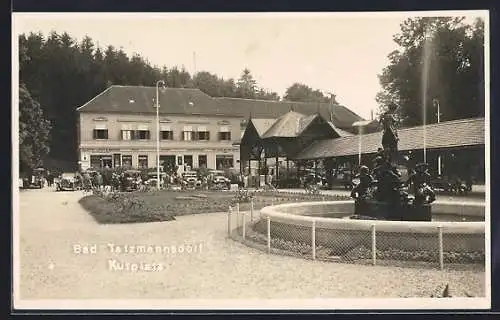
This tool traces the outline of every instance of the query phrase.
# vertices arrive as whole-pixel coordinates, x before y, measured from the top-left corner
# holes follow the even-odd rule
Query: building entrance
[[[160,154],[160,164],[162,164],[166,173],[171,173],[175,172],[176,160],[176,156],[174,155],[169,155],[161,156]]]

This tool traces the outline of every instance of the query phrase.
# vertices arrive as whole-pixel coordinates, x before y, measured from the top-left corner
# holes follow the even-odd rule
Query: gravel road
[[[19,220],[20,240],[20,299],[149,299],[160,298],[183,299],[240,299],[259,298],[263,299],[310,298],[399,297],[427,297],[440,291],[449,282],[452,296],[464,296],[465,291],[476,296],[485,296],[485,270],[443,270],[358,265],[309,261],[291,257],[272,255],[250,248],[226,238],[226,216],[222,213],[203,214],[179,217],[171,222],[118,225],[99,225],[77,204],[82,192],[57,192],[47,189],[21,191]],[[139,252],[147,249],[148,244],[163,252]],[[135,247],[129,248],[129,253],[124,252],[126,245]]]

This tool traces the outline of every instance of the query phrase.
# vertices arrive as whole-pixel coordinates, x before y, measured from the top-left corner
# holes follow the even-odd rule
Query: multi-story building
[[[340,128],[348,128],[361,118],[346,108],[338,105],[280,102],[227,98],[213,98],[196,89],[169,88],[159,90],[159,106],[160,164],[166,167],[189,166],[193,168],[204,167],[212,169],[239,168],[240,156],[238,143],[248,118],[276,118],[293,108],[305,114],[312,114],[318,112],[329,118]],[[137,86],[111,86],[82,106],[77,109],[79,115],[78,126],[78,144],[79,162],[82,169],[91,168],[125,166],[135,168],[156,167],[156,143],[157,139],[156,106],[156,88]]]

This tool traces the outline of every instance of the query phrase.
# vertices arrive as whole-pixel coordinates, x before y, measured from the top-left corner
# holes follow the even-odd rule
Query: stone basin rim
[[[278,222],[310,226],[314,221],[318,227],[337,229],[364,230],[370,229],[373,225],[378,230],[392,232],[422,232],[424,233],[433,232],[440,227],[447,233],[456,233],[473,234],[485,232],[485,221],[471,221],[467,222],[457,221],[395,221],[373,220],[359,220],[338,218],[320,217],[312,215],[303,215],[278,211],[275,209],[282,209],[298,207],[318,206],[325,205],[354,205],[354,200],[340,200],[338,201],[316,201],[293,203],[289,203],[267,206],[260,210],[261,217],[268,217]],[[450,210],[458,205],[472,208],[485,207],[485,203],[475,202],[437,201],[433,204],[445,207],[450,206]]]

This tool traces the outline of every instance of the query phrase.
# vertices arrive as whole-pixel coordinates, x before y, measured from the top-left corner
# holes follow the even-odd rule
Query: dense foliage
[[[19,90],[19,163],[21,172],[29,172],[42,164],[43,157],[49,152],[49,136],[51,127],[50,122],[45,119],[43,110],[38,102],[34,100],[24,84],[21,83]]]
[[[62,160],[76,164],[77,159],[76,108],[82,105],[111,85],[137,85],[152,86],[160,79],[165,79],[168,87],[179,88],[197,88],[214,97],[227,97],[272,100],[281,100],[278,94],[259,87],[250,71],[246,67],[238,80],[226,79],[205,71],[198,72],[192,75],[183,68],[174,67],[170,68],[154,66],[138,54],[129,57],[125,52],[110,45],[104,49],[96,46],[91,38],[87,37],[79,42],[66,33],[60,34],[53,32],[47,36],[37,33],[23,34],[19,36],[20,72],[20,79],[26,86],[34,100],[39,102],[46,117],[53,125],[50,144],[50,158]],[[296,101],[308,101],[313,97],[320,99],[324,98],[311,88],[291,94],[287,93],[288,99]]]
[[[382,112],[391,103],[395,103],[400,106],[399,113],[403,125],[408,126],[421,125],[424,120],[424,108],[426,123],[437,123],[437,105],[439,104],[441,117],[439,121],[445,121],[466,118],[484,116],[485,109],[484,64],[484,22],[478,18],[472,25],[465,23],[465,18],[436,17],[409,18],[401,24],[401,32],[393,37],[400,49],[389,54],[390,63],[379,76],[380,82],[383,89],[377,96],[377,101]]]

